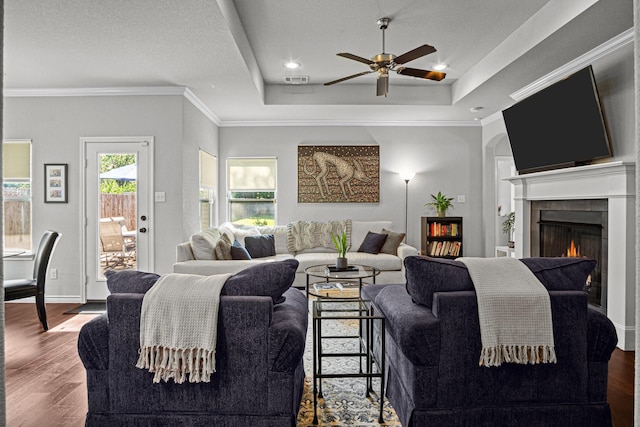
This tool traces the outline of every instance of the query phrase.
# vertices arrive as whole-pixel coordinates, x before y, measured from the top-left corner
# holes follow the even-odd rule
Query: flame
[[[580,246],[576,247],[574,240],[571,240],[569,248],[568,247],[566,254],[563,256],[572,257],[581,257],[580,250]]]

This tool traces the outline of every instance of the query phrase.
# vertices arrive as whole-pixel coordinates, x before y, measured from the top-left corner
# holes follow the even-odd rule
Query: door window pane
[[[137,269],[136,242],[137,175],[136,155],[130,153],[124,154],[120,153],[108,154],[100,153],[99,157],[100,171],[99,225],[100,271],[102,272],[107,269]]]

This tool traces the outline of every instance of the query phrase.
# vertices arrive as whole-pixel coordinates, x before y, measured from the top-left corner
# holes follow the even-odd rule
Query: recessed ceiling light
[[[293,61],[289,61],[284,64],[285,67],[289,69],[296,69],[300,67],[301,65],[300,63]]]
[[[478,112],[482,110],[483,110],[484,107],[480,106],[474,106],[476,107],[471,107],[470,110],[472,112]]]
[[[440,64],[435,64],[432,68],[437,71],[441,71],[446,69],[447,67],[448,69],[448,64],[442,63],[438,63]]]

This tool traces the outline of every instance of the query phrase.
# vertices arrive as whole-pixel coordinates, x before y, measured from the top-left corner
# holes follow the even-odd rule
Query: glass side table
[[[317,399],[322,397],[322,379],[329,378],[348,378],[361,377],[366,379],[366,398],[373,390],[373,378],[380,378],[380,388],[379,401],[380,409],[378,423],[384,423],[383,414],[385,381],[384,377],[385,365],[385,317],[380,314],[375,314],[373,301],[358,299],[318,299],[313,301],[312,311],[313,323],[313,393],[314,415],[313,424],[318,424],[317,411]],[[342,373],[328,372],[323,368],[323,359],[334,357],[359,357],[359,372]],[[355,334],[333,335],[327,335],[323,333],[323,323],[342,320],[357,320],[357,328],[352,328]],[[352,352],[324,352],[323,347],[323,340],[356,340],[357,344]],[[378,339],[380,346],[380,358],[374,354],[374,339]],[[374,337],[374,323],[379,322],[379,336]]]
[[[350,265],[348,270],[334,270],[334,265],[317,265],[309,267],[305,269],[306,279],[306,288],[307,298],[310,295],[320,298],[360,298],[360,290],[365,283],[363,279],[371,278],[373,284],[375,284],[375,278],[381,271],[377,268],[369,266],[368,265]],[[314,282],[311,281],[311,277],[324,279],[323,280]]]

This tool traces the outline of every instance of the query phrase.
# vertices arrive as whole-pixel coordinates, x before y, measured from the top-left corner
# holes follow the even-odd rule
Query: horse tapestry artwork
[[[298,150],[298,203],[379,203],[379,145],[326,146],[299,145]]]

